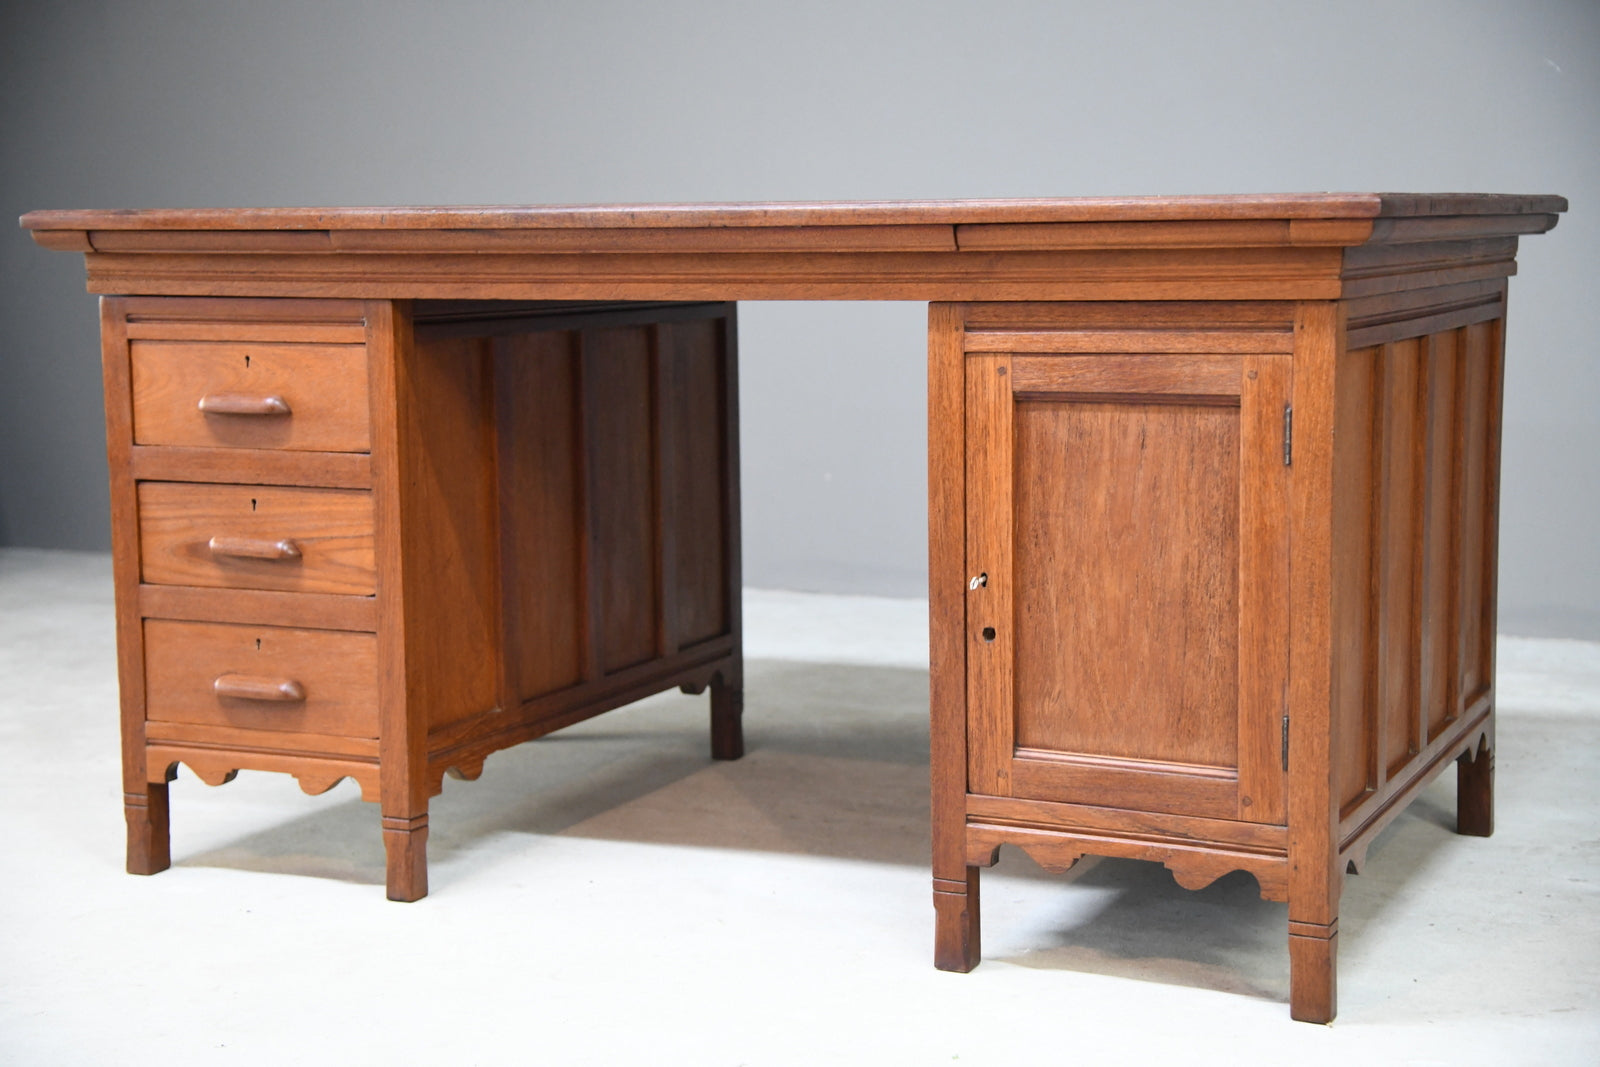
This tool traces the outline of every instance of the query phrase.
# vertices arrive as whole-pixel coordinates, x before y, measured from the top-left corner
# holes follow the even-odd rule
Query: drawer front
[[[366,353],[363,345],[133,340],[130,344],[135,444],[357,452],[370,451]]]
[[[355,490],[153,482],[141,482],[137,487],[142,581],[146,583],[361,595],[375,592],[374,519],[371,493]]]
[[[150,619],[144,623],[147,719],[154,721],[365,738],[378,737],[376,637],[372,634]]]

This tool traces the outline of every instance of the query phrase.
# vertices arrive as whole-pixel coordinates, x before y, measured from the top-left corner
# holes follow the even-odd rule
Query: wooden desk
[[[166,784],[180,761],[214,783],[245,767],[289,772],[314,792],[349,775],[381,806],[392,899],[425,894],[426,807],[447,771],[475,777],[488,753],[672,685],[712,689],[712,755],[736,758],[741,746],[736,355],[732,299],[929,300],[930,528],[934,864],[937,966],[966,971],[979,961],[978,873],[1008,843],[1063,871],[1085,853],[1159,860],[1191,889],[1240,868],[1289,908],[1292,1015],[1332,1019],[1340,885],[1379,831],[1452,759],[1458,765],[1460,832],[1492,831],[1496,526],[1505,294],[1519,236],[1549,230],[1566,201],[1548,196],[1328,195],[878,204],[35,212],[21,220],[43,246],[82,252],[102,303],[130,870],[149,874],[168,865]]]

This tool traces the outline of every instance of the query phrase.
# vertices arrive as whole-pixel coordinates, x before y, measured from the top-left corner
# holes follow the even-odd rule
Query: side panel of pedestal
[[[1373,302],[1352,301],[1349,339],[1339,361],[1337,456],[1334,508],[1336,665],[1332,697],[1340,854],[1359,869],[1374,836],[1436,775],[1458,756],[1492,750],[1499,438],[1504,320],[1504,282],[1474,288],[1475,303],[1446,289],[1409,315],[1363,326]],[[1438,304],[1459,305],[1441,313]]]
[[[449,501],[413,551],[429,589],[423,602],[446,606],[451,621],[435,628],[450,652],[428,651],[427,772],[433,792],[446,770],[476,778],[486,754],[672,686],[712,690],[714,746],[722,759],[738,754],[742,664],[739,619],[736,356],[732,305],[502,305],[482,301],[415,304],[416,345],[433,383],[421,398],[428,429],[439,441],[420,509]]]

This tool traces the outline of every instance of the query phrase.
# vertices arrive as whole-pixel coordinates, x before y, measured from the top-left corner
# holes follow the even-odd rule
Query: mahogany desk
[[[1008,843],[1063,871],[1085,853],[1160,860],[1190,889],[1242,868],[1289,908],[1292,1015],[1332,1019],[1340,888],[1375,836],[1451,760],[1458,766],[1460,832],[1491,832],[1497,498],[1505,297],[1518,237],[1551,229],[1566,201],[1549,196],[1359,194],[870,204],[34,212],[21,220],[42,246],[86,253],[89,289],[102,295],[130,871],[150,874],[168,865],[167,784],[180,761],[214,784],[244,767],[290,772],[311,792],[352,776],[381,808],[391,899],[423,896],[428,803],[447,771],[475,777],[488,753],[672,685],[711,689],[713,756],[742,753],[735,329],[731,304],[740,299],[929,300],[933,862],[937,966],[966,971],[979,961],[978,872]]]

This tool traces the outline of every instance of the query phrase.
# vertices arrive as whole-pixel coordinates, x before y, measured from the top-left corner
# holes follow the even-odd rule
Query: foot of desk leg
[[[147,784],[143,793],[126,793],[124,798],[127,829],[126,869],[129,874],[151,875],[167,869],[170,865],[169,791],[165,783]]]
[[[934,901],[936,916],[935,967],[945,971],[968,972],[978,965],[981,958],[981,941],[979,883],[979,868],[968,866],[964,882],[934,877]]]
[[[1289,925],[1290,980],[1290,1002],[1292,1018],[1298,1021],[1326,1024],[1332,1021],[1336,1013],[1336,968],[1338,920],[1328,925],[1291,921]]]
[[[427,895],[426,845],[428,833],[428,816],[424,814],[410,818],[383,816],[382,821],[386,858],[387,898],[394,901],[413,902]]]
[[[743,695],[742,684],[726,680],[724,675],[719,674],[710,682],[711,722],[711,749],[713,758],[719,760],[732,760],[741,758],[744,753],[744,741],[742,729]]]
[[[1464,835],[1488,837],[1493,834],[1493,751],[1484,740],[1480,743],[1475,752],[1464,753],[1457,761],[1458,809],[1457,832]]]

